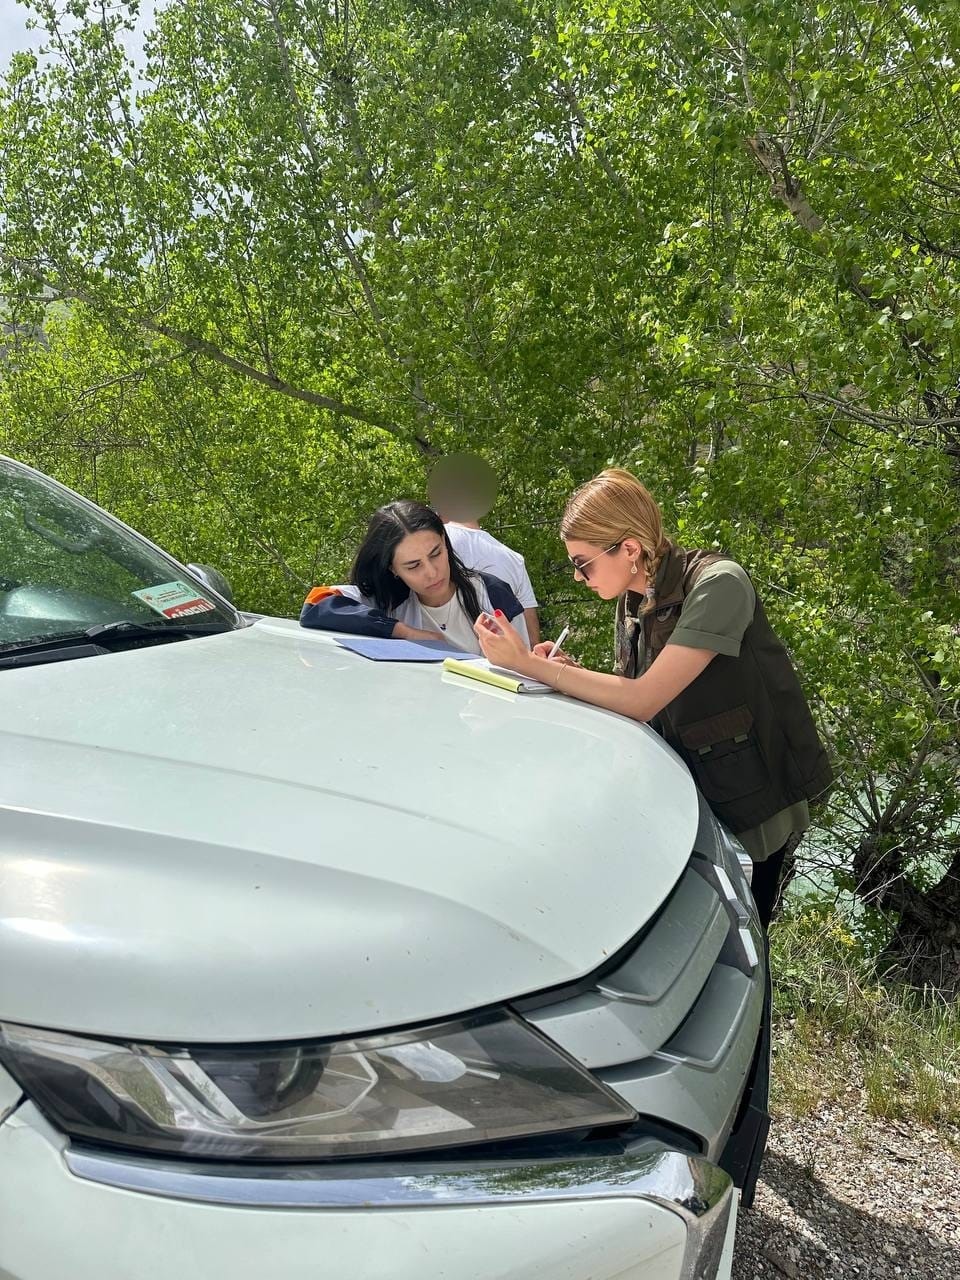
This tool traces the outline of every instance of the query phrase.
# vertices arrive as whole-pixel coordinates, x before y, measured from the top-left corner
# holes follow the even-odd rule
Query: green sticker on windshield
[[[167,583],[135,591],[132,594],[141,600],[150,608],[163,617],[173,619],[214,611],[216,606],[204,597],[197,595],[195,588],[181,581],[173,581]]]

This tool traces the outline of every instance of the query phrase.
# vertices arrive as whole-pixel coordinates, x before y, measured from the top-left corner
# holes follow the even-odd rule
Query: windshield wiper
[[[144,643],[171,641],[222,633],[235,629],[228,624],[218,623],[167,623],[145,624],[122,620],[115,622],[96,624],[86,629],[40,640],[9,644],[0,653],[0,668],[25,666],[74,658],[102,655],[126,646],[137,647]]]
[[[218,634],[234,629],[229,624],[219,623],[170,623],[144,624],[126,620],[93,625],[85,630],[82,634],[85,638],[99,644],[105,643],[109,645],[114,641],[138,640],[142,639],[183,638]]]

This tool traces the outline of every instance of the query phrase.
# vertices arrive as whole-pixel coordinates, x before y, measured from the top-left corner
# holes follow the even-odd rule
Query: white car
[[[739,846],[710,815],[681,761],[646,727],[562,697],[511,695],[426,665],[370,661],[289,620],[238,615],[209,571],[181,565],[92,504],[21,464],[0,461],[0,1279],[11,1280],[251,1280],[285,1276],[423,1280],[721,1280],[729,1276],[739,1185],[750,1191],[765,1141],[768,1058],[765,957]]]

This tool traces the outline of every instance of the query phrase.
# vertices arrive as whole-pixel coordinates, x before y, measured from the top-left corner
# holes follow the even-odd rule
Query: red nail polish
[[[505,616],[502,610],[497,609],[495,612],[495,616],[499,617],[503,617]]]

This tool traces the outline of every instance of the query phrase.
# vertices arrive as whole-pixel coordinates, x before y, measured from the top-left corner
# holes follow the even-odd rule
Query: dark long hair
[[[372,598],[379,609],[389,613],[409,597],[411,589],[392,571],[393,557],[398,544],[410,533],[429,531],[443,537],[449,560],[451,578],[461,604],[471,621],[475,621],[480,612],[476,590],[471,576],[453,549],[440,516],[428,506],[412,500],[400,500],[382,506],[371,515],[365,536],[356,554],[348,580],[366,596]]]

